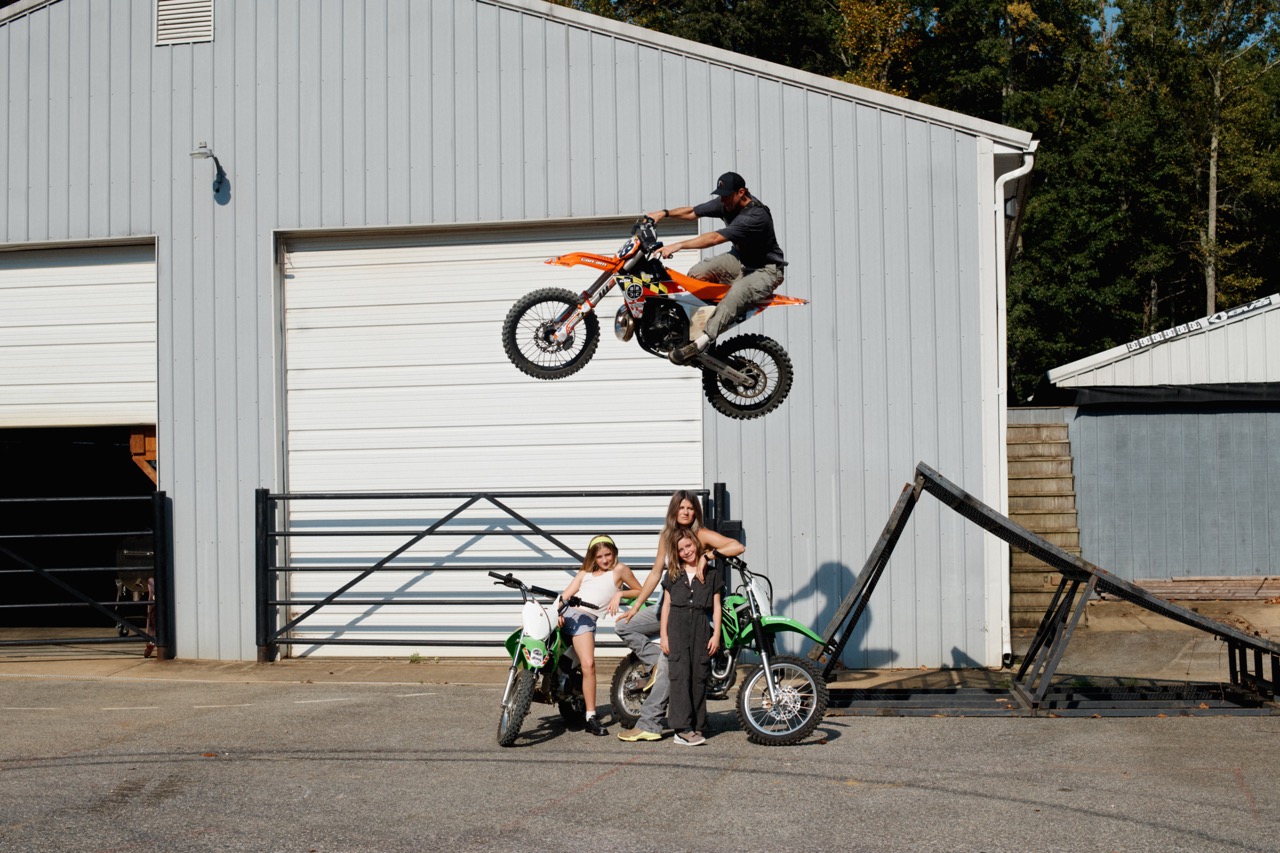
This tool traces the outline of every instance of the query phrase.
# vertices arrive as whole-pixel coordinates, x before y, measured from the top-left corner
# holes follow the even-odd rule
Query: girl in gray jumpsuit
[[[687,528],[678,528],[672,533],[667,545],[667,555],[676,555],[678,559],[669,559],[669,567],[662,580],[664,590],[661,620],[661,646],[668,659],[670,694],[667,717],[675,733],[675,743],[683,745],[699,745],[705,742],[703,734],[706,728],[706,687],[710,669],[710,659],[718,649],[721,619],[720,607],[722,582],[719,570],[708,565],[695,533]]]

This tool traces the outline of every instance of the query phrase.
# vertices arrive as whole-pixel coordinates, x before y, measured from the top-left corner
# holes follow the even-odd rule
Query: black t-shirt
[[[777,241],[773,221],[769,209],[750,194],[748,205],[735,214],[726,214],[721,197],[715,197],[693,208],[697,217],[720,218],[727,224],[717,231],[732,243],[743,263],[749,269],[757,269],[769,264],[786,265],[782,251]]]
[[[661,584],[665,595],[670,596],[670,606],[674,608],[684,607],[710,612],[714,605],[714,596],[722,591],[723,583],[721,572],[718,568],[708,566],[704,571],[704,580],[699,582],[696,576],[690,581],[682,568],[675,580],[671,579],[669,572],[664,572]]]

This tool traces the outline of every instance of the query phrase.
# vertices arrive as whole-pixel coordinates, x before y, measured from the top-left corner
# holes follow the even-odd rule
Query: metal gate
[[[24,629],[12,627],[19,621],[28,622],[29,635],[0,637],[0,646],[25,646],[144,643],[147,657],[155,650],[161,658],[172,658],[172,573],[169,555],[169,515],[164,491],[142,496],[0,498],[0,579],[9,591],[0,609],[8,634],[22,634]],[[76,618],[87,623],[82,630],[49,635]],[[12,592],[21,586],[28,594],[20,601]],[[114,598],[105,596],[114,585]],[[102,556],[114,552],[114,559]]]
[[[343,630],[327,630],[300,637],[317,615],[334,608],[364,608],[371,612],[417,607],[466,608],[469,615],[514,605],[509,595],[497,592],[492,595],[406,592],[412,584],[429,577],[471,572],[479,584],[487,584],[486,572],[564,572],[578,567],[583,556],[565,540],[598,534],[608,512],[601,510],[596,517],[558,517],[542,508],[549,502],[574,498],[600,508],[617,499],[652,498],[653,514],[610,519],[612,533],[634,538],[658,536],[665,520],[663,514],[672,490],[646,490],[371,493],[273,493],[256,490],[257,578],[257,640],[259,661],[274,661],[282,645],[500,647],[502,636],[424,639],[420,636],[344,636]],[[537,543],[544,553],[532,560],[459,556],[456,548],[424,558],[412,550],[431,540],[464,541],[471,546],[488,538]],[[712,490],[691,490],[702,501],[707,527],[741,537],[740,526],[726,517],[727,495],[723,483]],[[339,501],[345,509],[311,526],[290,524],[288,507]],[[294,555],[289,543],[322,538],[332,543],[324,560],[301,561]],[[340,543],[357,539],[370,542],[380,539],[395,542],[374,555],[352,558]],[[289,579],[303,573],[335,579],[327,587],[300,594],[292,590]],[[371,593],[357,587],[369,580],[388,575],[399,577],[393,591]],[[431,511],[400,512],[395,506],[436,504]],[[486,525],[469,521],[477,509],[490,514]],[[396,520],[382,525],[369,523],[370,514]]]

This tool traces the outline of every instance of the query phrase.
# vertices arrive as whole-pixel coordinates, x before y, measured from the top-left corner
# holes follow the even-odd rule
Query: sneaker
[[[669,355],[669,360],[673,363],[679,365],[684,365],[690,362],[700,355],[702,351],[698,346],[696,342],[690,342],[672,350]]]
[[[651,674],[641,690],[644,692],[650,692],[657,680],[658,665],[654,664],[651,669]]]
[[[675,743],[682,745],[689,745],[693,746],[705,744],[706,740],[702,735],[695,731],[681,733],[676,733],[673,739]]]
[[[618,738],[623,741],[629,742],[661,740],[662,736],[660,734],[637,728],[631,729],[625,729],[619,733]]]
[[[607,728],[601,724],[597,717],[593,716],[586,719],[585,724],[585,731],[595,736],[604,736],[608,734]]]

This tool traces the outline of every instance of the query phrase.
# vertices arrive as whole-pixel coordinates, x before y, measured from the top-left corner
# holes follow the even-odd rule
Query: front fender
[[[542,652],[548,661],[552,656],[552,649],[544,642],[533,637],[525,636],[522,643],[521,639],[522,631],[517,629],[503,642],[509,656],[514,658],[523,648]]]
[[[621,269],[623,261],[613,256],[607,256],[584,252],[574,252],[548,259],[545,263],[569,267],[579,265],[583,265],[604,271],[610,271]]]
[[[820,644],[825,642],[820,636],[806,626],[791,618],[779,616],[765,616],[761,620],[763,630],[770,635],[775,635],[782,632],[791,631],[801,634]],[[742,638],[742,642],[750,642],[755,629],[750,623],[746,623]]]

